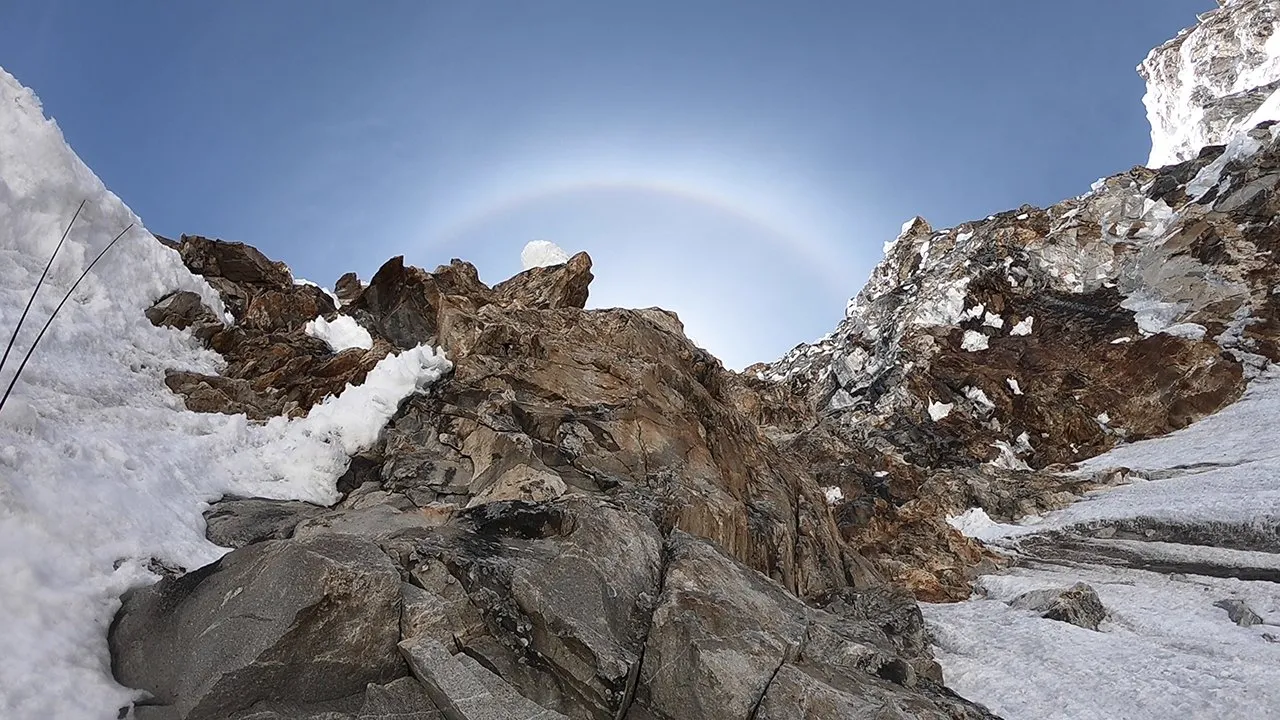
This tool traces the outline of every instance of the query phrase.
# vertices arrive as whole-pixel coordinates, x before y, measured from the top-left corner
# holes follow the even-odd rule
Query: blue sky
[[[904,220],[920,213],[938,228],[1028,203],[1044,205],[1084,191],[1094,179],[1144,162],[1150,145],[1136,63],[1215,0],[929,1],[883,3],[716,0],[621,2],[543,0],[474,2],[281,0],[222,2],[0,0],[0,65],[36,91],[81,157],[159,234],[200,233],[254,244],[304,277],[329,285],[347,269],[366,277],[396,253],[429,269],[456,256],[474,262],[492,283],[519,271],[519,251],[529,239],[547,239],[596,259],[592,306],[662,306],[678,311],[694,338],[734,367],[771,358],[831,330]]]

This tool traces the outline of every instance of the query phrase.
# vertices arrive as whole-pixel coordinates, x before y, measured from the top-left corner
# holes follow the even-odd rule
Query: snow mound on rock
[[[335,354],[351,348],[372,349],[373,341],[369,332],[350,316],[344,315],[339,315],[331,323],[322,316],[308,322],[304,329],[306,334],[326,342]]]
[[[528,270],[532,268],[558,265],[566,263],[570,258],[566,252],[554,243],[543,240],[534,240],[526,244],[521,254],[522,270]]]

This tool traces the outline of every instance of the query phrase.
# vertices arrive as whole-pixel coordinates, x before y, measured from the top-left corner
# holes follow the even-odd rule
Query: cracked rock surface
[[[265,418],[300,411],[324,398],[333,363],[349,355],[355,364],[424,342],[444,347],[455,367],[452,375],[403,403],[374,447],[356,456],[337,486],[344,497],[331,508],[259,498],[224,498],[206,511],[209,538],[232,549],[221,561],[128,594],[111,630],[116,677],[151,696],[134,710],[137,718],[346,719],[382,717],[640,719],[805,717],[795,698],[810,697],[833,712],[881,713],[884,717],[985,718],[988,712],[948,691],[926,643],[921,613],[910,594],[892,586],[843,539],[820,487],[797,457],[781,452],[752,416],[742,380],[688,340],[677,317],[663,310],[584,310],[592,260],[581,253],[562,265],[534,268],[490,289],[460,260],[430,272],[391,260],[366,285],[349,276],[340,283],[341,311],[371,332],[373,350],[311,351],[302,316],[337,312],[288,295],[285,270],[245,246],[185,238],[183,246],[241,314],[229,325],[186,296],[164,299],[150,312],[153,322],[183,328],[212,345],[237,337],[227,375],[199,379],[211,390],[187,393],[188,406]],[[307,285],[306,298],[331,298]]]

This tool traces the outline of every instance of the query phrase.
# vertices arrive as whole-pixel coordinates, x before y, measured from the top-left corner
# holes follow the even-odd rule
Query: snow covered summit
[[[1234,134],[1268,120],[1280,119],[1280,15],[1280,3],[1275,0],[1219,0],[1221,7],[1202,14],[1198,24],[1153,50],[1137,69],[1147,83],[1147,92],[1143,99],[1151,126],[1152,147],[1148,165],[1155,168],[1192,159],[1204,146],[1226,144]]]

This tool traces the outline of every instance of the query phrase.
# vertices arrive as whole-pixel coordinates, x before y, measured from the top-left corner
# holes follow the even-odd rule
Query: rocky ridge
[[[919,218],[908,221],[834,332],[813,344],[802,344],[776,363],[749,368],[772,403],[762,423],[781,446],[803,456],[823,486],[839,488],[843,501],[838,511],[843,534],[887,573],[927,600],[967,597],[976,548],[950,540],[942,519],[976,506],[1004,522],[1063,506],[1084,489],[1123,480],[1123,473],[1087,478],[1060,472],[1119,443],[1164,435],[1237,401],[1250,378],[1277,358],[1276,184],[1279,147],[1270,118],[1235,135],[1227,145],[1194,146],[1193,138],[1228,132],[1199,115],[1181,142],[1190,158],[1158,169],[1140,167],[1098,181],[1088,193],[1043,209],[1027,206],[941,231]],[[1201,24],[1151,53],[1143,67],[1151,83],[1147,99],[1177,95],[1170,80],[1200,88],[1219,87],[1227,65],[1207,50],[1232,38],[1270,38],[1278,4],[1240,0],[1201,17]],[[1280,69],[1256,44],[1238,50],[1256,92],[1266,96]],[[1169,138],[1166,129],[1154,126],[1156,145]],[[1240,111],[1256,120],[1262,102]]]
[[[676,316],[661,310],[585,310],[591,259],[580,252],[561,265],[534,268],[490,288],[461,260],[428,272],[392,258],[365,285],[348,277],[340,285],[341,306],[244,245],[184,236],[175,248],[228,299],[229,323],[187,296],[164,297],[148,315],[156,323],[186,329],[228,357],[227,377],[201,376],[199,382],[169,381],[193,410],[263,416],[305,411],[349,367],[349,380],[390,351],[430,343],[446,347],[455,369],[449,378],[403,404],[374,448],[353,458],[333,508],[258,498],[225,498],[206,513],[210,539],[235,549],[213,565],[172,576],[127,595],[110,633],[116,677],[149,695],[132,710],[137,718],[370,718],[391,716],[634,718],[801,717],[797,697],[838,715],[873,711],[903,717],[980,718],[990,714],[948,692],[926,643],[921,613],[907,592],[889,585],[842,540],[820,489],[805,468],[777,450],[738,404],[743,388],[738,378],[687,339]],[[370,331],[373,348],[333,351],[307,334],[305,319],[312,311],[335,322],[344,315]]]

